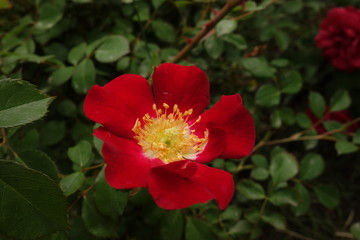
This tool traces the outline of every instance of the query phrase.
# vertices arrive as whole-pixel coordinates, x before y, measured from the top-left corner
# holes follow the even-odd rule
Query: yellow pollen
[[[188,124],[188,120],[194,109],[191,109],[181,112],[176,104],[172,107],[172,112],[168,113],[170,107],[167,103],[163,103],[164,112],[154,104],[152,107],[156,114],[156,117],[152,117],[147,113],[142,117],[143,127],[140,120],[137,119],[132,130],[135,134],[134,137],[142,148],[146,156],[152,159],[157,158],[166,163],[187,159],[195,159],[198,154],[203,151],[208,141],[208,131],[204,130],[204,137],[201,138],[194,134],[196,130],[189,129],[201,121],[200,117],[193,121],[191,125]]]

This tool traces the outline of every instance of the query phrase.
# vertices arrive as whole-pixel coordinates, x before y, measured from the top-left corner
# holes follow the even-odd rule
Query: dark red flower
[[[315,116],[311,111],[309,108],[306,112],[309,117],[310,118],[314,125],[315,130],[319,133],[319,134],[327,132],[323,124],[324,121],[329,121],[331,120],[336,121],[340,123],[346,123],[351,121],[354,120],[351,116],[349,112],[346,110],[339,111],[335,112],[330,112],[330,108],[331,107],[327,106],[324,116],[320,119]],[[355,123],[351,125],[347,128],[348,133],[349,132],[354,132],[358,129],[358,125],[359,124]]]
[[[223,96],[220,101],[207,111],[203,112],[209,103],[209,84],[206,74],[196,66],[184,66],[169,63],[158,66],[152,76],[153,89],[149,84],[146,79],[138,75],[128,74],[117,77],[103,87],[96,85],[89,90],[85,100],[84,109],[86,117],[103,125],[94,131],[94,135],[104,141],[102,151],[106,165],[105,174],[107,181],[113,188],[126,189],[138,187],[144,187],[148,189],[158,206],[167,209],[175,209],[184,208],[197,203],[204,203],[211,199],[215,199],[221,209],[226,208],[232,197],[234,190],[232,175],[225,171],[204,165],[216,158],[241,158],[251,153],[254,145],[255,137],[255,130],[252,117],[244,107],[240,95]]]
[[[342,70],[350,71],[360,67],[360,10],[358,10],[353,7],[337,7],[328,11],[327,16],[321,23],[319,32],[315,39],[318,47],[322,49],[324,55],[329,59],[333,66]]]

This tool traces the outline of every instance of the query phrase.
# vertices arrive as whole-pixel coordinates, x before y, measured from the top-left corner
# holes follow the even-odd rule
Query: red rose
[[[204,165],[216,158],[241,158],[251,153],[254,145],[255,137],[255,129],[252,117],[244,107],[240,95],[223,96],[220,101],[207,111],[203,112],[209,103],[209,84],[206,74],[196,66],[184,66],[169,63],[158,66],[152,76],[153,89],[149,84],[146,79],[138,75],[128,74],[117,77],[103,87],[96,85],[90,89],[85,99],[84,110],[87,117],[103,125],[94,131],[94,135],[104,141],[102,151],[106,165],[105,174],[107,181],[113,188],[126,189],[138,187],[146,187],[159,207],[167,209],[175,209],[184,208],[197,203],[204,203],[211,199],[215,199],[221,209],[226,208],[232,197],[234,190],[234,183],[230,173]]]
[[[321,23],[319,32],[315,39],[318,47],[322,49],[324,55],[331,61],[332,65],[342,70],[350,71],[360,67],[360,11],[352,7],[338,8],[334,8],[328,11],[327,16]]]
[[[314,124],[316,124],[314,127],[316,131],[320,134],[327,132],[324,126],[322,122],[331,120],[336,121],[340,123],[346,123],[351,121],[354,120],[351,116],[349,112],[346,110],[339,111],[335,112],[330,112],[330,107],[327,106],[324,116],[321,118],[321,122],[319,122],[320,119],[315,116],[311,111],[309,108],[306,113]],[[348,133],[349,132],[354,132],[358,129],[358,125],[359,124],[355,123],[351,125],[347,128]]]

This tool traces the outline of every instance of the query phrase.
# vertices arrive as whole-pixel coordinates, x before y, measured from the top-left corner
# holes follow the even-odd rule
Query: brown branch
[[[106,163],[102,163],[89,167],[81,169],[82,172],[86,172],[86,171],[94,169],[103,167],[105,164]]]
[[[7,141],[5,128],[1,128],[1,133],[2,143],[1,141],[0,146],[4,146],[5,145]]]
[[[284,230],[280,230],[280,231],[285,233],[289,235],[298,239],[305,240],[314,240],[311,238],[309,238],[302,235],[296,232],[292,231],[288,229],[282,229]]]
[[[335,236],[338,237],[344,238],[355,239],[355,238],[351,233],[345,232],[335,232]]]
[[[216,24],[228,14],[233,8],[243,0],[227,0],[227,2],[223,7],[210,22],[206,24],[204,28],[193,38],[191,42],[186,45],[172,60],[173,61],[170,62],[175,63],[182,59],[189,51],[195,47],[198,43],[206,34],[210,32],[210,30],[214,28]]]
[[[285,143],[298,141],[313,140],[320,140],[337,141],[337,138],[330,136],[331,135],[337,133],[343,132],[345,130],[350,126],[355,123],[360,121],[360,117],[355,119],[342,125],[340,128],[329,131],[326,132],[319,135],[309,136],[302,136],[303,134],[307,132],[307,130],[300,132],[294,134],[289,137],[281,139],[269,141],[267,141],[267,136],[265,136],[263,140],[258,143],[254,148],[254,152],[260,148],[264,146],[275,145]]]

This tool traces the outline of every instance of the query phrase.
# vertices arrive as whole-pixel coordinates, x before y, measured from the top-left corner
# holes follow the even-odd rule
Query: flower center
[[[184,112],[181,112],[176,104],[173,107],[173,111],[168,114],[169,105],[165,103],[163,105],[165,112],[157,108],[156,104],[152,105],[156,113],[156,117],[152,117],[147,113],[142,118],[144,125],[142,126],[140,121],[137,119],[132,130],[135,134],[134,137],[142,148],[146,156],[152,159],[157,158],[166,163],[168,163],[185,159],[195,159],[198,153],[203,151],[208,141],[208,131],[204,131],[204,137],[202,138],[194,134],[196,132],[190,128],[200,121],[200,117],[190,125],[187,122],[189,117],[192,113],[194,109],[190,109]]]

